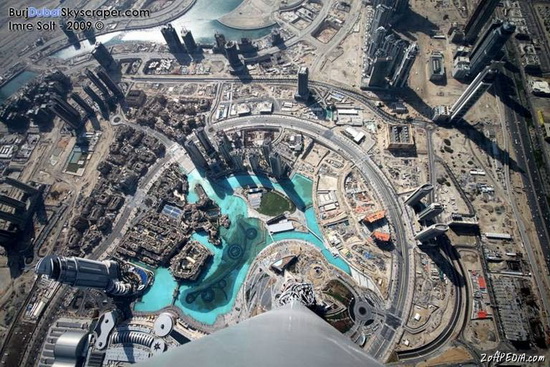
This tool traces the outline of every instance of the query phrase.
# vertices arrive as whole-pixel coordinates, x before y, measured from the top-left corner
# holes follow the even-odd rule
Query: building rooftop
[[[386,212],[384,210],[380,210],[382,211],[379,211],[369,214],[363,218],[363,221],[367,223],[373,223],[384,218],[386,216]]]

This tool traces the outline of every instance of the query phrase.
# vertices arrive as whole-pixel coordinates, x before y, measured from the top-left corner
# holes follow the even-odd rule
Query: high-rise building
[[[449,120],[450,116],[449,107],[446,105],[438,105],[433,108],[433,112],[432,119],[434,122],[443,123],[447,122]]]
[[[185,52],[185,49],[176,31],[170,23],[162,27],[161,32],[168,46],[171,53],[176,54]]]
[[[297,75],[297,91],[295,94],[295,98],[298,99],[302,100],[306,100],[309,98],[308,75],[308,68],[306,67],[300,67],[300,68]]]
[[[80,115],[77,109],[64,100],[58,96],[55,96],[51,99],[56,102],[55,103],[59,105],[60,108],[64,110],[67,114],[68,115],[73,118],[76,119],[80,118]]]
[[[82,122],[80,118],[73,118],[58,104],[54,102],[53,102],[49,104],[49,106],[50,110],[58,117],[62,120],[68,125],[75,130],[77,130],[82,126],[81,123]]]
[[[391,83],[393,87],[400,88],[404,87],[407,83],[411,69],[418,53],[418,48],[416,43],[412,43],[407,49],[403,58],[392,79]]]
[[[83,87],[84,92],[97,104],[99,109],[103,111],[107,109],[107,107],[105,103],[97,93],[88,85],[87,85]]]
[[[113,280],[117,279],[118,275],[118,264],[113,261],[99,261],[81,258],[71,257],[60,257],[56,255],[48,255],[38,261],[35,270],[38,275],[45,275],[49,278],[64,284],[68,284],[75,287],[106,289]]]
[[[91,44],[95,44],[96,40],[95,32],[95,28],[93,27],[91,27],[86,29],[82,32],[84,36],[88,41]]]
[[[442,205],[438,203],[432,203],[425,208],[425,209],[420,212],[418,216],[420,221],[429,220],[437,216],[442,213],[444,209]]]
[[[405,204],[410,206],[414,206],[423,198],[429,194],[433,189],[433,185],[429,184],[425,184],[415,190],[406,200],[405,198]]]
[[[279,29],[277,28],[273,28],[271,32],[271,44],[274,46],[278,45],[283,43],[283,39]]]
[[[259,154],[255,153],[251,153],[249,156],[249,163],[252,170],[252,171],[256,172],[260,170],[261,168],[260,162],[260,158]]]
[[[271,139],[268,138],[263,141],[261,149],[262,149],[263,158],[264,158],[266,162],[269,162],[269,156],[270,156],[272,151],[271,148]]]
[[[0,183],[2,192],[0,195],[0,220],[4,221],[0,226],[0,242],[4,243],[9,242],[15,237],[16,232],[24,229],[30,218],[34,210],[36,200],[39,196],[40,190],[21,181],[8,177],[4,177]],[[10,226],[9,223],[16,225],[17,230]]]
[[[92,55],[100,65],[109,71],[113,71],[118,69],[119,65],[115,59],[112,56],[105,46],[100,42],[96,42],[94,49],[92,51]]]
[[[80,129],[82,126],[82,119],[80,113],[72,106],[65,101],[55,95],[49,106],[50,110],[56,114],[60,118],[71,127],[76,130]]]
[[[0,194],[0,204],[9,206],[15,209],[24,209],[26,208],[26,204],[24,201],[17,199],[12,198],[4,194]]]
[[[387,29],[384,27],[380,27],[376,29],[372,35],[370,43],[368,47],[367,54],[368,58],[373,58],[375,55],[376,50],[380,49],[383,43],[387,33]]]
[[[451,108],[451,113],[450,122],[456,122],[461,120],[469,110],[479,99],[492,84],[496,78],[499,72],[499,70],[489,65],[484,71],[477,75],[477,76],[468,87]]]
[[[219,132],[219,134],[218,134],[220,138],[218,145],[218,150],[220,154],[224,160],[227,165],[230,166],[233,164],[232,156],[231,155],[232,147],[231,143],[224,132]],[[220,133],[224,135],[220,137]]]
[[[383,365],[367,354],[344,335],[298,301],[294,300],[287,304],[216,332],[201,339],[190,342],[140,363],[140,367],[172,366],[176,365],[186,367],[193,366],[212,367],[221,365],[247,367],[256,366],[273,367],[282,365],[281,356],[287,361],[285,365],[290,367],[301,366],[330,367],[334,366],[345,367],[361,366],[378,367]],[[213,353],[218,345],[225,346]]]
[[[391,18],[393,14],[393,10],[389,7],[380,3],[376,8],[370,27],[371,32],[379,28],[380,27],[384,27],[388,28],[389,23]]]
[[[204,128],[200,127],[194,131],[200,143],[204,149],[207,155],[211,157],[216,153],[215,149],[205,131]]]
[[[146,270],[133,265],[129,265],[112,260],[100,261],[74,257],[62,257],[55,255],[48,255],[39,260],[35,267],[36,274],[40,275],[44,275],[48,278],[64,284],[80,288],[91,288],[100,289],[110,294],[119,296],[133,294],[144,289],[150,282],[152,278],[152,274]],[[132,276],[121,276],[132,272]]]
[[[243,54],[253,54],[257,52],[258,48],[257,44],[251,41],[250,38],[244,37],[242,37],[238,44],[239,51]]]
[[[78,37],[75,32],[71,29],[69,29],[65,20],[62,20],[61,23],[60,27],[64,34],[67,36],[69,43],[75,45],[79,44],[79,40]]]
[[[515,25],[509,22],[504,22],[503,24],[492,30],[482,43],[480,44],[470,56],[470,75],[475,76],[493,61],[499,60],[501,58],[502,48],[515,31]]]
[[[228,41],[225,45],[225,53],[228,60],[231,66],[234,68],[242,65],[240,58],[239,60],[239,55],[236,42],[232,41]]]
[[[85,112],[89,115],[95,115],[95,112],[93,108],[78,94],[73,92],[72,94],[71,92],[71,97]]]
[[[480,45],[482,45],[489,36],[491,36],[492,32],[503,24],[503,21],[500,19],[495,19],[483,28],[482,32],[476,40],[474,44],[469,47],[469,52],[464,56],[469,56],[475,54]]]
[[[395,14],[400,15],[400,16],[404,14],[409,5],[409,0],[394,0],[393,3],[393,7]]]
[[[393,8],[394,2],[396,0],[372,0],[371,3],[372,3],[372,7],[375,8],[379,5],[384,5]]]
[[[28,195],[34,195],[38,194],[40,190],[39,189],[21,181],[10,177],[4,177],[4,183],[5,183],[18,189],[22,191]]]
[[[387,80],[390,66],[393,60],[391,57],[380,57],[376,56],[372,64],[372,69],[370,74],[370,78],[368,84],[369,87],[375,87],[382,88],[387,86]]]
[[[453,67],[452,74],[453,78],[460,80],[463,80],[467,78],[470,73],[470,61],[469,57],[465,56],[459,56],[454,59],[453,63]]]
[[[97,75],[105,84],[113,94],[116,98],[121,99],[125,96],[119,86],[115,83],[109,75],[102,70],[97,71]]]
[[[244,159],[243,154],[240,150],[236,152],[232,153],[231,158],[232,158],[231,165],[232,168],[237,171],[243,171],[244,169]]]
[[[271,172],[275,178],[280,178],[284,176],[286,170],[285,167],[285,163],[279,153],[275,152],[269,156],[269,163],[271,170]]]
[[[209,166],[207,161],[195,143],[190,139],[188,139],[184,144],[184,148],[188,153],[191,159],[194,163],[197,166],[201,168],[207,169]]]
[[[445,233],[448,229],[448,225],[439,223],[438,224],[434,224],[427,228],[415,234],[415,240],[422,242],[425,242],[432,239],[437,237]]]
[[[465,40],[471,44],[481,32],[485,24],[490,20],[492,15],[500,0],[479,0],[478,4],[474,10],[471,14],[466,24],[464,29],[465,35]]]
[[[216,48],[219,52],[224,53],[225,53],[226,38],[225,38],[224,34],[217,32],[215,34],[215,38]]]
[[[86,69],[85,72],[88,78],[96,87],[100,92],[105,99],[109,98],[109,94],[107,88],[95,74],[90,69]]]
[[[182,31],[182,38],[188,53],[192,53],[196,51],[197,47],[197,45],[194,39],[191,31],[186,29],[187,28],[183,28]]]
[[[405,55],[406,50],[409,45],[410,44],[392,33],[386,36],[382,47],[382,50],[387,57],[391,58],[391,62],[388,66],[387,74],[390,80],[398,68],[403,59]]]

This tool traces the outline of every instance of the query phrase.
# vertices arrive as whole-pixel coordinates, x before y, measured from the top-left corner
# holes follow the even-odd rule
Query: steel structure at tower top
[[[345,336],[299,302],[295,301],[216,332],[203,338],[188,343],[138,364],[137,367],[176,366],[192,366],[211,367],[226,366],[301,367],[305,366],[330,367],[382,366],[382,364],[367,354]]]

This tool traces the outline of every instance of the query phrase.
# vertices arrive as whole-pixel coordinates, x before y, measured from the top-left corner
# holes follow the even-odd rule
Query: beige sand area
[[[282,6],[285,6],[294,1],[276,0],[244,0],[237,8],[218,19],[224,25],[232,28],[243,29],[259,29],[271,26],[276,24],[272,15],[276,11]]]

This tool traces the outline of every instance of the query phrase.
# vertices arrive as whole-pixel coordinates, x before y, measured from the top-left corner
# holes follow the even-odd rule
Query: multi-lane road
[[[397,265],[397,274],[393,274],[396,284],[392,297],[392,306],[387,310],[388,318],[380,333],[381,337],[376,339],[370,347],[369,353],[380,360],[387,360],[390,346],[394,345],[396,337],[400,335],[400,328],[408,317],[413,288],[409,284],[414,275],[413,263],[409,258],[410,254],[403,219],[403,212],[393,187],[363,149],[343,136],[329,129],[312,122],[289,116],[275,115],[269,116],[253,116],[233,118],[216,123],[214,129],[221,130],[276,128],[286,128],[295,130],[313,138],[318,142],[333,149],[344,157],[350,160],[372,186],[386,206],[389,220],[392,224],[395,234]]]
[[[548,274],[550,267],[550,238],[547,224],[550,217],[545,196],[538,194],[544,192],[541,188],[543,187],[532,152],[528,127],[524,119],[520,116],[510,107],[510,103],[503,101],[505,119],[504,128],[507,124],[509,134],[514,140],[513,148],[515,152],[517,172],[521,177],[531,212],[537,235],[541,245],[541,249],[545,258],[541,267],[535,254],[518,206],[512,194],[513,188],[510,175],[510,164],[508,155],[503,163],[505,170],[506,189],[510,195],[512,208],[517,220],[519,232],[531,267],[533,276],[539,293],[546,323],[550,323],[550,296],[546,286]],[[506,95],[501,84],[502,80],[498,79],[495,87],[501,96]],[[508,145],[507,131],[504,131],[505,137],[505,149]]]

